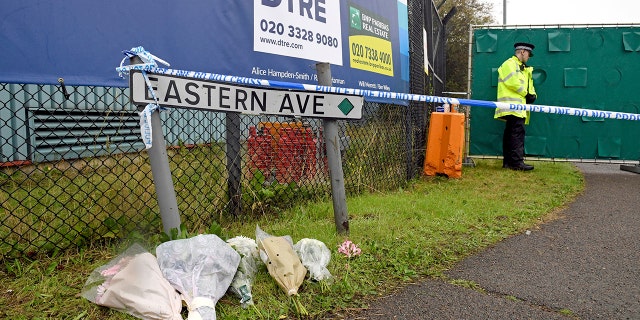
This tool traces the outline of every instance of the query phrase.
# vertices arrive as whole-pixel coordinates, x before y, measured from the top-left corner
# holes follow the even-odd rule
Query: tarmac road
[[[560,213],[561,218],[543,225],[537,229],[509,238],[478,254],[465,259],[445,274],[450,278],[477,285],[482,291],[451,284],[442,280],[429,280],[409,286],[392,295],[374,301],[366,311],[349,315],[348,319],[634,319],[640,319],[640,174],[621,170],[620,165],[606,164],[575,164],[585,175],[586,187],[584,193]]]

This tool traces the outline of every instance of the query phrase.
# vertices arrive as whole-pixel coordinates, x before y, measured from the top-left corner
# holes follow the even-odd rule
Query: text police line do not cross
[[[321,118],[346,119],[361,119],[364,100],[362,96],[343,94],[254,87],[237,85],[233,85],[228,83],[157,74],[147,73],[150,84],[161,106],[197,109],[259,115],[264,114]],[[155,102],[148,89],[143,74],[138,71],[131,73],[130,83],[131,99],[134,104],[146,104]]]

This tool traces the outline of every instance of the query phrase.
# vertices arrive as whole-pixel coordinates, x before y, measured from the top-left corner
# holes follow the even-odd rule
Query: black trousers
[[[503,166],[518,166],[524,164],[524,154],[525,132],[525,118],[521,118],[512,115],[508,115],[500,118],[506,120],[506,124],[503,136]]]

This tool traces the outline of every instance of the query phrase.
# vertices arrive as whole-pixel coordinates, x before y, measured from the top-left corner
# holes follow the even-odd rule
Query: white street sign
[[[199,80],[175,76],[147,73],[151,85],[161,106],[198,109],[226,112],[234,112],[259,115],[264,114],[321,118],[348,119],[361,119],[364,100],[363,96],[320,92],[316,92],[244,86],[206,80]],[[137,104],[146,104],[155,102],[147,87],[143,74],[139,72],[132,72],[130,83],[132,103]]]

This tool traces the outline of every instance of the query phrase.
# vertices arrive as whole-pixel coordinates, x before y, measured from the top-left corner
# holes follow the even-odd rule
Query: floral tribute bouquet
[[[256,241],[250,238],[242,236],[237,236],[226,241],[241,257],[239,265],[229,289],[229,291],[235,294],[241,299],[240,301],[243,308],[254,304],[251,291],[255,277],[259,266],[262,262],[260,258]]]
[[[215,306],[217,302],[227,291],[237,270],[240,260],[240,255],[224,241],[214,234],[203,234],[191,238],[168,241],[161,244],[156,248],[157,260],[163,275],[175,289],[181,293],[181,297],[186,303],[189,311],[188,320],[216,320]]]
[[[300,258],[302,263],[309,271],[311,279],[320,283],[323,292],[329,289],[327,282],[332,278],[331,274],[327,268],[327,266],[331,258],[331,252],[323,242],[315,239],[303,238],[294,245],[294,250]]]
[[[182,307],[180,295],[163,276],[155,257],[138,244],[134,244],[107,264],[97,268],[91,273],[82,291],[81,295],[88,300],[96,304],[116,309],[141,319],[162,320],[173,320],[182,319],[180,314]]]
[[[273,236],[268,234],[257,226],[256,229],[256,240],[260,253],[260,257],[267,267],[268,272],[276,282],[290,298],[298,314],[304,316],[309,315],[306,309],[301,303],[298,296],[298,291],[306,276],[307,270],[303,265],[293,248],[293,242],[290,236]]]

